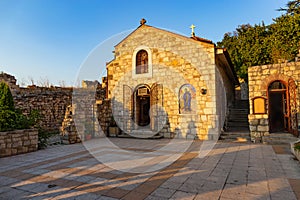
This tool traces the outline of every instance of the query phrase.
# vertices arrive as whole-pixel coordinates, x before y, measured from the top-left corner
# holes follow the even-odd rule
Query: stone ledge
[[[38,130],[36,129],[26,129],[22,130],[17,130],[4,132],[0,132],[0,145],[1,143],[0,150],[0,157],[4,157],[9,156],[36,151],[38,148]]]

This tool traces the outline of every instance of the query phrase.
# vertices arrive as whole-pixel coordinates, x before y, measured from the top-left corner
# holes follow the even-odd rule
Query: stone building
[[[249,121],[251,137],[253,141],[261,141],[266,136],[268,136],[273,133],[284,133],[289,132],[298,137],[298,129],[299,119],[297,116],[299,112],[299,99],[300,62],[287,62],[285,63],[275,64],[271,65],[255,66],[248,68],[249,84],[249,96],[250,108]]]
[[[145,24],[143,19],[140,26],[114,47],[115,58],[107,64],[108,98],[112,100],[112,106],[114,119],[123,133],[139,137],[163,136],[168,137],[210,139],[217,139],[223,127],[228,108],[234,101],[234,89],[239,83],[230,60],[228,53],[225,49],[217,48],[213,42],[196,36],[193,32],[191,38],[151,26]]]

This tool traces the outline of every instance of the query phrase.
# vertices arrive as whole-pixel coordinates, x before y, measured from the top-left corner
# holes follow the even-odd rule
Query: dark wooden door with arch
[[[278,80],[271,83],[268,88],[269,106],[268,104],[269,116],[269,121],[270,133],[279,132],[289,132],[298,137],[298,132],[297,109],[297,88],[294,80],[289,78],[288,82],[282,82]]]
[[[269,85],[268,90],[268,96],[269,102],[268,106],[269,114],[269,121],[270,133],[279,132],[284,132],[288,131],[289,127],[289,114],[288,103],[287,86],[283,83],[280,81],[274,81]]]

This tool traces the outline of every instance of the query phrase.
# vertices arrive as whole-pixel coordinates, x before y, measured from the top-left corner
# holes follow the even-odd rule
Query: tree
[[[275,63],[280,59],[291,61],[293,61],[297,54],[300,46],[300,12],[299,14],[289,15],[288,13],[279,17],[274,20],[275,23],[274,23],[269,26],[269,30],[271,34],[268,42],[271,48],[271,52],[272,62]]]
[[[9,87],[6,83],[2,82],[0,82],[0,109],[7,109],[14,110],[14,103],[12,94]]]
[[[13,98],[10,90],[8,85],[6,83],[2,82],[0,84],[0,131],[3,131],[13,129],[15,125],[16,115],[15,111]]]
[[[273,23],[266,26],[263,22],[260,24],[252,26],[249,24],[239,26],[234,32],[225,34],[221,42],[217,42],[217,46],[227,49],[234,65],[236,71],[239,77],[247,80],[247,71],[248,67],[258,65],[278,63],[282,60],[293,61],[297,54],[300,46],[300,0],[290,1],[287,5],[287,9],[279,9],[285,11],[286,13],[275,19]]]
[[[270,51],[266,42],[266,39],[269,35],[268,28],[262,21],[262,25],[258,25],[252,26],[249,24],[244,25],[240,25],[233,33],[226,33],[222,41],[217,44],[219,47],[226,48],[229,53],[237,73],[240,78],[247,79],[247,70],[249,66],[270,63],[271,58],[268,53]]]
[[[292,0],[294,1],[290,1],[286,4],[286,8],[281,8],[277,10],[279,11],[285,11],[286,13],[291,15],[300,14],[300,0]]]

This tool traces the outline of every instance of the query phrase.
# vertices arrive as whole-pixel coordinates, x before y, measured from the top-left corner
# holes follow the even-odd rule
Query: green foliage
[[[300,152],[300,143],[299,142],[294,144],[294,148],[295,150],[299,150]]]
[[[13,130],[14,128],[15,121],[16,117],[16,113],[14,111],[7,109],[0,109],[0,131],[4,131]]]
[[[59,134],[59,132],[55,131],[48,131],[44,129],[40,128],[39,127],[38,134],[38,147],[39,149],[43,149],[47,147],[48,143],[47,141],[51,136]]]
[[[18,129],[26,129],[31,127],[35,125],[39,119],[39,114],[37,110],[33,110],[29,115],[28,117],[24,116],[21,111],[22,110],[16,109],[15,109],[12,95],[8,85],[6,83],[2,82],[0,84],[0,131],[8,131]]]
[[[267,26],[262,21],[262,24],[252,26],[248,24],[239,26],[233,33],[226,33],[222,41],[217,43],[218,47],[226,48],[231,58],[237,73],[239,77],[247,80],[247,71],[248,67],[252,66],[277,63],[281,60],[293,61],[297,54],[300,46],[300,0],[290,1],[287,5],[286,13],[275,19],[273,23]],[[292,8],[288,7],[292,5]]]
[[[15,122],[17,118],[17,115],[15,111],[13,99],[11,92],[8,85],[6,83],[2,82],[0,84],[0,131],[2,131],[11,130],[15,128]]]
[[[28,120],[29,126],[32,126],[36,128],[40,128],[39,127],[38,123],[42,117],[42,115],[41,115],[39,110],[33,109],[35,110],[31,110],[29,117],[28,115]]]
[[[300,14],[290,15],[287,14],[273,20],[276,22],[269,26],[270,36],[268,43],[270,44],[272,60],[274,64],[275,63],[280,59],[289,60],[294,60],[294,59],[298,52],[298,50],[300,46]]]
[[[17,109],[16,111],[15,109],[15,116],[16,116],[14,129],[26,129],[30,128],[30,124],[28,118],[22,114],[21,110]]]
[[[285,8],[281,8],[277,10],[279,11],[285,11],[286,13],[291,15],[300,14],[300,0],[291,0],[293,1],[289,1],[286,6],[288,7]]]
[[[0,107],[1,111],[3,109],[7,109],[13,111],[14,109],[14,103],[12,94],[9,87],[6,83],[2,82],[0,82]]]

